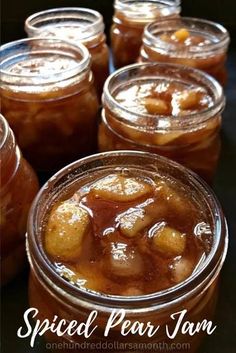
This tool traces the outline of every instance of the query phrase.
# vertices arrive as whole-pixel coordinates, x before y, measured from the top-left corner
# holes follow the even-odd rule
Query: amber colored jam
[[[1,284],[4,284],[11,280],[22,268],[25,264],[25,235],[28,212],[32,201],[38,190],[38,181],[34,172],[30,166],[21,155],[19,150],[16,145],[11,131],[3,144],[2,145],[4,132],[3,125],[0,128],[0,150],[1,154],[0,163],[0,181],[1,187],[0,196],[1,200],[0,211],[0,223],[1,245]]]
[[[37,308],[38,312],[35,320],[48,320],[54,324],[64,322],[66,326],[76,322],[84,324],[93,310],[98,313],[92,327],[97,327],[89,337],[75,334],[70,337],[65,330],[59,337],[55,332],[45,332],[46,341],[57,343],[63,353],[68,353],[68,343],[73,353],[77,352],[82,342],[84,351],[90,351],[93,343],[98,344],[95,351],[104,353],[114,349],[121,353],[126,353],[132,350],[138,353],[147,352],[147,347],[160,349],[165,353],[174,345],[179,347],[179,352],[196,352],[202,339],[202,332],[191,336],[179,330],[174,338],[167,337],[166,326],[173,333],[178,321],[175,315],[186,309],[186,314],[181,324],[190,327],[205,320],[211,320],[216,305],[218,275],[225,257],[227,246],[227,233],[222,212],[210,189],[199,179],[189,171],[169,160],[153,154],[130,151],[115,151],[87,157],[68,166],[53,176],[40,191],[30,212],[27,235],[28,252],[31,268],[29,287],[29,295],[30,307]],[[111,329],[107,335],[103,335],[112,315],[119,314],[121,309],[124,315]],[[121,328],[127,324],[129,328],[145,328],[144,334],[140,335],[135,331],[128,330],[124,336]],[[151,336],[146,335],[146,328],[150,325],[160,329]]]
[[[178,43],[179,45],[188,46],[196,45],[201,46],[207,45],[211,43],[212,42],[207,38],[203,37],[205,36],[192,34],[185,28],[180,28],[180,29],[171,33],[161,34],[160,39],[169,43]]]
[[[226,59],[226,50],[215,52],[211,49],[211,45],[217,45],[217,39],[209,33],[204,35],[196,33],[194,27],[190,31],[186,28],[180,28],[175,31],[171,30],[162,32],[156,34],[156,44],[154,45],[149,44],[144,40],[141,50],[140,60],[144,62],[148,61],[151,62],[167,62],[185,65],[199,69],[204,71],[216,78],[222,85],[226,85],[227,73],[225,65]],[[163,50],[164,43],[166,43],[166,48]],[[158,29],[158,22],[157,27]]]
[[[8,66],[7,71],[10,73],[20,75],[47,75],[45,74],[51,75],[59,72],[63,70],[67,70],[75,68],[77,65],[75,58],[66,55],[63,57],[60,55],[54,54],[49,56],[47,55],[43,55],[35,57],[32,56],[24,57],[23,60],[17,61]]]
[[[24,55],[18,60],[12,62],[4,69],[10,74],[19,75],[14,84],[3,84],[1,88],[2,103],[1,110],[8,121],[27,160],[38,170],[54,170],[70,162],[95,151],[96,147],[97,115],[99,105],[92,78],[91,73],[88,69],[79,75],[64,79],[60,79],[62,72],[73,71],[78,64],[77,59],[67,54],[43,53],[35,55]],[[55,81],[50,84],[52,76]],[[23,83],[27,78],[27,84]],[[45,83],[46,78],[50,81]]]
[[[210,250],[212,241],[212,235],[208,212],[200,207],[195,197],[174,180],[170,180],[153,173],[143,172],[143,177],[139,176],[131,169],[104,175],[98,175],[96,179],[84,185],[78,185],[77,191],[70,197],[55,203],[52,208],[45,226],[44,237],[44,247],[56,271],[67,280],[77,286],[98,292],[114,295],[136,296],[152,293],[166,289],[184,281],[196,270]]]
[[[142,43],[142,38],[144,29],[147,24],[159,19],[166,18],[172,18],[178,16],[179,11],[178,8],[169,11],[167,5],[153,1],[138,1],[134,3],[132,0],[129,6],[129,11],[123,11],[116,8],[113,20],[113,24],[110,32],[114,66],[118,68],[131,64],[137,61]]]
[[[114,93],[115,100],[125,108],[127,108],[138,114],[146,114],[168,116],[172,116],[172,119],[182,116],[184,120],[185,115],[201,111],[213,105],[213,101],[212,98],[204,88],[195,86],[186,88],[185,84],[176,82],[169,82],[171,83],[157,81],[155,82],[150,82],[133,85],[132,83]]]
[[[123,109],[136,114],[136,120],[129,117],[127,112],[127,120],[122,120],[116,110],[112,111],[104,105],[103,118],[99,132],[99,145],[100,151],[104,151],[124,149],[131,149],[142,150],[157,153],[168,157],[186,166],[195,171],[209,182],[212,180],[216,168],[219,155],[220,143],[218,132],[221,124],[221,118],[219,115],[212,118],[196,127],[188,128],[181,127],[181,122],[183,124],[195,114],[199,114],[203,113],[214,105],[213,98],[206,89],[195,84],[191,85],[187,85],[177,80],[172,82],[158,79],[153,80],[145,79],[139,82],[131,81],[114,91],[113,96]]]

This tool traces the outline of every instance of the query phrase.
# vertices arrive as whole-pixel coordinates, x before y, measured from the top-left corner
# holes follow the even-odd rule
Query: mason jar
[[[163,155],[176,161],[193,170],[209,182],[211,182],[216,170],[220,152],[220,139],[219,132],[221,125],[221,114],[224,108],[225,100],[221,85],[214,79],[201,71],[181,65],[158,63],[144,63],[131,65],[115,72],[108,78],[104,86],[102,120],[99,130],[99,148],[100,152],[112,150],[129,149],[147,151]],[[211,99],[211,104],[200,110],[192,110],[186,109],[182,115],[161,112],[152,114],[143,107],[142,100],[146,99],[145,95],[150,94],[145,92],[147,85],[157,85],[160,89],[161,104],[165,99],[170,100],[171,94],[175,89],[170,86],[175,85],[184,89],[185,95],[190,91],[204,90]],[[192,99],[190,96],[190,104]]]
[[[30,206],[39,188],[37,177],[33,170],[27,162],[22,156],[18,146],[17,145],[13,133],[4,117],[0,114],[0,180],[1,188],[0,193],[1,203],[0,210],[1,214],[0,221],[1,247],[1,284],[5,284],[18,274],[26,264],[25,243],[25,237],[27,217]]]
[[[187,310],[184,321],[188,320],[195,323],[204,320],[212,320],[216,302],[218,277],[227,252],[228,237],[226,222],[220,206],[212,190],[195,174],[172,161],[154,154],[134,151],[119,151],[97,154],[80,160],[62,169],[42,187],[32,206],[28,222],[27,241],[28,256],[31,268],[29,287],[29,305],[38,311],[33,319],[42,320],[46,319],[57,324],[63,318],[67,324],[76,319],[78,323],[85,322],[92,310],[98,310],[98,315],[93,324],[99,326],[89,338],[77,335],[69,336],[65,334],[60,337],[48,331],[45,335],[48,342],[54,343],[53,350],[57,347],[59,351],[68,352],[68,346],[71,352],[77,352],[81,344],[86,343],[87,351],[91,348],[90,343],[98,344],[97,351],[102,352],[110,351],[104,348],[106,343],[114,344],[119,343],[117,352],[130,352],[135,348],[135,352],[145,352],[145,343],[151,345],[165,344],[161,351],[165,353],[169,351],[170,347],[178,347],[178,352],[184,353],[186,350],[191,353],[195,352],[201,341],[202,337],[201,333],[191,336],[178,333],[174,340],[168,339],[164,332],[164,325],[168,325],[171,333],[176,324],[171,315],[182,310]],[[146,295],[111,295],[89,290],[65,279],[52,264],[46,251],[44,234],[49,212],[55,203],[64,200],[78,189],[78,185],[84,185],[100,179],[102,175],[109,175],[119,171],[126,173],[131,170],[140,176],[149,174],[161,176],[168,179],[170,183],[175,182],[187,193],[188,197],[197,200],[198,210],[202,213],[202,217],[206,216],[211,228],[212,239],[209,251],[205,254],[192,274],[184,281],[170,288]],[[120,335],[120,326],[114,326],[107,337],[104,337],[104,329],[113,310],[125,309],[126,319],[133,323],[137,320],[145,325],[150,321],[154,326],[161,325],[160,331],[152,337],[143,336],[129,334],[125,336]],[[204,229],[200,218],[196,234],[206,240],[206,233],[210,230]]]
[[[230,39],[228,31],[220,24],[201,19],[182,17],[181,18],[169,19],[154,22],[146,27],[144,32],[143,43],[140,54],[140,62],[159,62],[180,64],[196,68],[204,71],[216,78],[222,85],[226,85],[227,76],[226,65],[227,51]]]
[[[167,18],[178,17],[181,9],[180,6],[180,0],[147,0],[143,1],[125,0],[115,0],[114,6],[115,10],[113,18],[113,24],[111,28],[111,45],[112,49],[114,66],[117,68],[136,62],[139,56],[140,48],[142,44],[142,38],[144,29],[146,25],[156,20],[159,20],[163,18]]]
[[[1,86],[2,103],[1,110],[13,130],[19,145],[25,157],[38,171],[52,171],[83,156],[93,153],[96,148],[97,124],[97,116],[99,105],[94,85],[92,72],[90,70],[90,55],[88,51],[82,44],[76,45],[57,39],[44,39],[38,38],[34,39],[24,39],[2,45]]]
[[[65,8],[58,8],[42,11],[34,14],[28,17],[25,22],[25,29],[29,37],[46,37],[60,38],[74,42],[74,44],[81,43],[85,45],[91,54],[91,68],[93,72],[95,81],[95,86],[100,97],[102,91],[104,82],[109,73],[109,54],[108,47],[106,43],[106,37],[104,33],[104,24],[102,15],[98,12],[87,8],[71,7],[67,7]]]

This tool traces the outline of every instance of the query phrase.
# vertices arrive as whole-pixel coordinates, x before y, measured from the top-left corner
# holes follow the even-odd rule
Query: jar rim
[[[65,21],[71,17],[69,16],[76,16],[72,19],[75,21],[79,21],[79,14],[88,15],[93,16],[93,21],[84,27],[83,36],[81,36],[81,40],[87,39],[92,36],[94,36],[104,31],[105,26],[104,25],[103,17],[98,11],[87,8],[77,7],[62,7],[58,8],[55,8],[42,11],[33,14],[28,17],[25,21],[25,30],[28,34],[32,33],[32,36],[38,36],[38,32],[41,28],[43,33],[45,27],[53,27],[53,23],[45,26],[41,24],[41,21],[46,21],[44,20],[53,21],[58,20],[62,21],[62,27]],[[40,27],[35,26],[40,24]]]
[[[181,0],[148,0],[140,1],[142,0],[137,1],[133,0],[115,0],[114,5],[115,9],[118,10],[127,11],[137,15],[143,15],[143,8],[140,8],[140,11],[138,7],[133,8],[129,5],[132,5],[132,3],[135,3],[139,2],[143,4],[144,3],[149,3],[159,5],[163,5],[163,9],[165,7],[172,8],[176,8],[180,6],[181,4]]]
[[[113,17],[113,22],[117,24],[122,24],[124,19],[118,16],[118,12],[127,19],[128,26],[132,26],[144,29],[145,25],[153,21],[157,18],[172,16],[172,15],[179,14],[181,10],[181,0],[147,0],[143,1],[127,0],[115,0],[114,5],[115,13]],[[139,7],[138,5],[142,5]]]
[[[194,68],[178,64],[147,62],[149,63],[140,63],[132,64],[117,70],[107,78],[105,82],[102,99],[104,107],[108,107],[112,111],[116,111],[117,115],[115,118],[132,126],[145,129],[149,128],[151,130],[156,129],[160,131],[173,130],[183,130],[202,123],[222,112],[225,104],[225,99],[222,86],[213,77],[202,71]],[[135,79],[137,79],[134,74],[136,70],[145,70],[149,69],[169,70],[173,73],[180,72],[186,74],[193,79],[200,78],[201,82],[209,84],[212,94],[214,91],[214,104],[211,106],[198,112],[192,113],[183,117],[177,116],[173,117],[172,115],[167,116],[163,115],[154,115],[146,113],[138,113],[125,107],[116,100],[113,96],[112,85],[117,78],[122,77],[122,75],[129,74]],[[147,127],[144,119],[148,119],[151,124]],[[169,74],[169,80],[173,82],[173,76]],[[139,119],[136,118],[143,118],[143,124],[140,124]]]
[[[79,74],[80,75],[84,73],[90,66],[91,57],[86,47],[82,44],[78,44],[76,45],[68,41],[56,38],[40,38],[37,37],[33,38],[25,38],[7,43],[1,46],[2,58],[0,69],[1,82],[9,84],[14,84],[16,79],[20,85],[27,84],[25,85],[32,84],[36,86],[39,85],[58,82],[60,80],[64,80],[69,79]],[[77,55],[81,56],[81,60],[77,62],[72,68],[61,70],[59,70],[49,74],[18,74],[10,72],[3,67],[11,60],[20,60],[22,56],[23,58],[31,52],[37,55],[37,48],[39,54],[45,53],[61,55],[69,54],[70,58],[78,59]],[[32,50],[30,46],[35,44]],[[27,51],[23,51],[24,48]]]
[[[31,265],[36,267],[47,282],[55,287],[58,281],[57,292],[59,292],[63,286],[62,296],[68,295],[68,297],[76,302],[81,300],[99,305],[118,306],[135,305],[139,307],[146,305],[155,300],[160,307],[181,298],[192,294],[191,287],[195,290],[200,286],[204,285],[206,281],[213,281],[221,268],[225,258],[227,250],[228,240],[227,225],[220,205],[214,193],[206,183],[201,178],[191,171],[179,164],[164,157],[146,152],[134,151],[111,151],[97,154],[81,159],[65,167],[55,174],[40,190],[33,203],[29,214],[27,232],[28,257]],[[76,178],[76,174],[82,172],[91,174],[91,169],[86,170],[86,164],[94,163],[95,170],[101,170],[101,167],[110,166],[114,166],[106,162],[120,157],[124,164],[118,163],[120,167],[127,167],[128,159],[137,158],[141,161],[147,160],[147,166],[152,171],[157,171],[157,168],[167,167],[168,172],[171,173],[169,168],[180,171],[182,178],[186,177],[191,187],[198,191],[204,198],[204,200],[210,208],[214,222],[214,240],[210,251],[203,264],[184,281],[177,285],[164,290],[149,294],[140,296],[120,296],[110,295],[82,289],[70,283],[64,279],[56,272],[39,243],[39,235],[37,231],[39,212],[43,198],[52,189],[59,191],[58,187],[60,182],[70,183],[69,176]],[[153,164],[149,165],[149,163],[159,163],[159,167]],[[42,267],[47,270],[47,275],[43,272]],[[138,167],[136,163],[131,164],[132,167]],[[82,168],[80,172],[77,169]]]
[[[157,21],[152,22],[145,27],[143,39],[143,43],[148,46],[152,46],[161,50],[166,51],[167,55],[171,55],[174,51],[174,56],[185,57],[191,56],[198,57],[202,57],[209,53],[209,56],[213,52],[222,50],[222,48],[227,49],[230,41],[229,33],[225,27],[219,23],[199,18],[189,17],[181,17],[179,18],[173,18],[167,19],[163,18]],[[161,34],[167,30],[175,30],[181,28],[185,28],[188,30],[197,30],[201,33],[208,34],[209,38],[209,28],[217,32],[213,35],[218,39],[204,46],[200,46],[200,51],[198,45],[184,46],[184,48],[178,44],[170,43],[163,40],[159,37]]]
[[[17,144],[16,143],[15,136],[6,118],[0,113],[0,151],[1,155],[0,162],[0,176],[1,182],[0,195],[4,195],[5,192],[7,192],[8,188],[18,169],[20,163],[21,153]],[[3,176],[7,170],[7,179]],[[2,179],[5,179],[4,183]],[[9,166],[10,163],[10,168]],[[10,169],[10,174],[9,172]]]
[[[0,130],[2,133],[0,136],[0,151],[1,151],[3,147],[6,142],[9,132],[10,127],[9,126],[8,122],[7,121],[1,113],[0,114]]]

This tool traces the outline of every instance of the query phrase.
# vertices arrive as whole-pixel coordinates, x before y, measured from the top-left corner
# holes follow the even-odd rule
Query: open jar
[[[109,53],[104,32],[104,24],[102,15],[98,12],[87,8],[71,7],[64,8],[60,8],[52,9],[36,13],[28,17],[25,22],[25,29],[29,37],[46,37],[63,39],[74,42],[74,44],[81,43],[86,46],[90,53],[92,61],[91,66],[94,75],[95,83],[99,96],[101,95],[104,82],[109,73]]]
[[[156,63],[144,63],[131,65],[117,71],[108,78],[104,86],[102,120],[99,131],[99,148],[100,152],[112,150],[130,149],[147,151],[163,155],[176,161],[195,171],[207,181],[211,183],[216,169],[220,151],[220,141],[219,132],[221,125],[221,115],[225,102],[222,88],[218,82],[206,74],[198,70],[179,65]]]
[[[115,12],[113,18],[113,24],[111,28],[111,42],[114,66],[117,68],[136,62],[139,56],[140,48],[142,44],[142,38],[144,29],[146,25],[156,20],[159,20],[164,17],[175,17],[179,15],[180,11],[180,0],[147,0],[143,1],[125,0],[115,0],[114,6]]]
[[[9,43],[2,46],[1,81],[2,111],[14,132],[19,145],[26,158],[37,170],[48,171],[55,170],[64,165],[88,154],[93,153],[96,148],[97,122],[97,116],[99,105],[93,81],[93,76],[90,70],[90,56],[88,50],[82,45],[76,45],[57,39],[25,39]]]
[[[225,65],[228,47],[230,39],[227,31],[222,25],[202,19],[182,17],[181,18],[169,19],[154,22],[146,27],[144,32],[143,45],[141,49],[140,60],[143,62],[165,62],[187,65],[205,71],[217,79],[223,86],[226,82],[227,76]]]
[[[93,343],[116,342],[130,344],[129,349],[126,345],[118,347],[117,352],[130,352],[136,346],[135,352],[148,351],[139,344],[166,344],[162,352],[168,352],[172,344],[178,345],[178,351],[182,353],[187,350],[191,353],[195,352],[201,341],[201,333],[191,336],[178,334],[171,342],[163,332],[166,324],[172,332],[176,322],[169,316],[182,310],[187,309],[185,320],[200,322],[204,319],[211,320],[215,308],[217,289],[217,279],[226,255],[228,241],[227,226],[220,206],[213,193],[201,179],[180,165],[157,155],[133,151],[119,151],[99,154],[82,159],[64,168],[45,184],[34,201],[29,217],[27,242],[29,259],[31,267],[29,294],[30,306],[39,310],[34,319],[53,321],[57,324],[63,318],[68,323],[74,320],[85,322],[93,309],[99,312],[94,324],[99,326],[86,341],[87,352],[91,350],[89,344]],[[139,187],[142,179],[153,186],[159,180],[165,188],[158,187],[159,203],[166,197],[168,209],[164,216],[156,217],[155,223],[158,219],[175,222],[173,212],[178,215],[179,227],[190,227],[189,243],[183,256],[189,256],[191,246],[196,243],[206,246],[204,254],[195,258],[196,266],[192,272],[184,275],[184,280],[179,278],[178,283],[155,292],[145,293],[145,288],[153,281],[153,277],[148,275],[135,278],[133,271],[139,276],[142,271],[142,264],[137,273],[136,264],[141,259],[135,258],[137,246],[128,262],[123,264],[123,257],[114,258],[110,265],[106,263],[109,253],[99,251],[106,241],[114,242],[114,236],[109,226],[113,221],[108,213],[122,200],[123,207],[130,208],[130,198],[134,199],[140,191],[143,197],[146,190]],[[109,208],[104,208],[104,199],[96,196],[101,208],[97,208],[96,213],[89,216],[93,222],[98,215],[98,222],[92,233],[94,238],[90,242],[90,228],[86,228],[83,240],[83,246],[87,247],[86,253],[82,252],[81,264],[86,260],[90,267],[90,274],[96,274],[92,279],[101,286],[100,261],[105,261],[105,276],[114,269],[114,261],[121,269],[110,277],[113,282],[107,288],[106,292],[85,288],[83,279],[75,280],[73,272],[64,265],[65,257],[55,256],[53,261],[47,250],[47,231],[52,213],[55,205],[70,198],[70,206],[81,207],[77,203],[82,196],[81,191],[85,192],[98,181],[99,183],[98,192],[108,192],[104,197],[118,197]],[[137,320],[146,324],[149,320],[154,326],[161,325],[160,330],[152,337],[129,334],[123,337],[120,332],[121,326],[115,326],[111,329],[108,336],[104,338],[104,330],[112,311],[124,309],[128,319],[133,323]],[[47,332],[46,337],[49,342],[63,342],[69,344],[71,352],[76,352],[80,349],[76,344],[85,343],[85,337],[77,335],[69,336],[65,334],[61,336]],[[114,176],[114,173],[127,180],[126,189],[112,188],[101,178]],[[121,295],[108,294],[111,290],[119,285],[125,289],[128,284],[135,283],[138,288],[136,292],[126,292]],[[133,239],[123,236],[123,242],[128,242],[128,247],[133,242],[145,247],[141,233],[136,231]],[[166,276],[162,263],[159,268],[155,267],[153,274],[158,275],[161,283]],[[64,245],[66,235],[70,237],[65,231],[66,214],[62,215],[61,241]],[[66,248],[57,242],[53,245],[58,251],[62,250],[66,256],[72,253]],[[153,249],[149,256],[142,257],[146,264],[157,250]],[[67,225],[76,228],[76,222],[80,222],[79,217],[73,217],[73,222]],[[107,229],[101,237],[97,232],[97,227]],[[78,253],[74,259],[68,262],[72,267],[78,259]],[[110,351],[100,347],[96,351],[103,352]],[[152,192],[144,197],[152,198]],[[148,245],[154,239],[150,238],[147,241]],[[186,262],[181,271],[186,271]],[[177,262],[183,257],[178,255]],[[169,267],[168,271],[172,271],[174,267]],[[182,207],[175,208],[176,203]],[[73,201],[70,197],[76,194]],[[63,351],[68,352],[65,345]],[[109,219],[110,224],[104,221]],[[93,257],[90,251],[94,251]]]
[[[21,271],[26,262],[25,249],[25,237],[27,217],[30,206],[38,190],[38,181],[34,172],[30,166],[22,156],[16,143],[13,133],[4,117],[0,114],[0,180],[1,188],[0,193],[1,205],[0,210],[1,214],[0,221],[1,247],[1,284],[4,284],[11,280],[19,271]]]

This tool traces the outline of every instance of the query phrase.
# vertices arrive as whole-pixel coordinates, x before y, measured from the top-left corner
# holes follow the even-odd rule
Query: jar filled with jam
[[[109,73],[109,53],[104,32],[104,24],[102,15],[98,12],[87,8],[72,8],[69,7],[65,8],[60,8],[52,9],[36,13],[28,17],[25,22],[25,29],[29,37],[54,37],[63,39],[74,42],[74,44],[81,43],[85,45],[90,52],[92,61],[91,66],[94,75],[95,83],[99,96],[101,95],[104,82]]]
[[[125,149],[141,150],[152,152],[168,157],[188,167],[196,172],[209,182],[212,181],[217,166],[220,150],[220,141],[219,132],[221,125],[221,115],[225,102],[222,87],[217,81],[208,75],[198,70],[174,64],[146,63],[142,64],[135,64],[117,71],[108,78],[104,87],[102,119],[99,132],[99,144],[100,152],[104,151]]]
[[[227,74],[225,65],[228,46],[230,41],[229,34],[225,28],[219,24],[205,20],[200,19],[183,17],[183,18],[168,19],[154,22],[145,28],[143,40],[143,45],[141,49],[140,60],[143,62],[167,62],[181,64],[199,69],[205,71],[214,77],[224,86],[226,82]]]
[[[171,315],[186,309],[184,321],[200,322],[204,319],[211,320],[216,302],[218,276],[226,255],[228,239],[226,223],[220,206],[213,193],[200,178],[180,165],[165,158],[153,154],[134,151],[120,151],[99,154],[85,158],[72,164],[58,172],[41,190],[32,206],[28,224],[28,252],[31,268],[29,294],[30,306],[39,310],[34,319],[53,321],[56,326],[63,318],[68,325],[73,320],[85,323],[92,310],[98,310],[93,324],[98,326],[86,341],[89,352],[90,343],[110,343],[119,342],[118,353],[131,351],[130,347],[136,347],[135,352],[146,352],[138,343],[154,344],[165,343],[163,352],[168,353],[170,343],[181,344],[188,341],[188,352],[195,352],[202,338],[201,334],[190,336],[179,332],[173,340],[169,339],[164,331],[167,324],[172,333],[176,324]],[[110,315],[117,313],[122,309],[125,311],[126,327],[137,324],[160,326],[159,332],[152,336],[133,334],[121,335],[124,317],[104,335]],[[59,337],[55,334],[46,332],[47,341],[78,344],[85,341],[84,337],[76,334],[69,336],[65,334]],[[183,353],[187,350],[185,345],[177,351]],[[98,349],[100,353],[110,349]],[[71,352],[77,352],[76,348]]]
[[[92,72],[90,70],[90,56],[88,51],[82,44],[77,45],[58,39],[26,39],[2,45],[1,83],[2,111],[14,132],[18,143],[27,160],[39,171],[52,171],[83,156],[90,154],[96,149],[97,121],[97,116],[99,105],[94,85]]]
[[[4,117],[0,114],[0,183],[1,187],[0,194],[1,203],[0,208],[0,227],[1,249],[1,284],[5,284],[13,278],[24,266],[26,262],[25,249],[25,237],[27,216],[32,201],[38,190],[38,180],[33,170],[23,157],[16,143],[13,133]]]
[[[142,38],[144,29],[146,25],[156,20],[159,20],[163,18],[167,18],[178,17],[180,12],[180,0],[146,0],[142,1],[128,0],[115,0],[114,6],[115,12],[113,18],[113,24],[111,28],[111,41],[114,66],[117,68],[136,62],[139,56],[140,48],[142,44]]]

